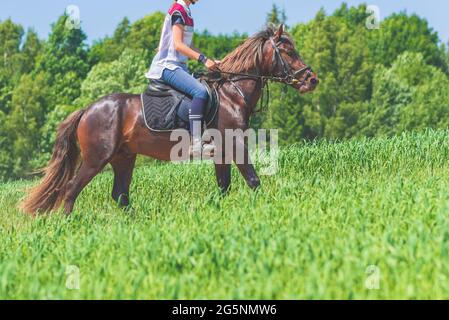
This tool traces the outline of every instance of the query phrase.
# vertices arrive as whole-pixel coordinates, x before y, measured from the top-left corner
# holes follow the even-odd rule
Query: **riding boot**
[[[199,139],[193,138],[190,147],[189,151],[190,157],[194,160],[200,160],[203,158],[201,157],[206,157],[210,158],[214,157],[215,151],[215,145],[211,143],[206,143],[201,140],[203,139]]]
[[[190,152],[190,157],[196,160],[201,160],[203,155],[211,157],[213,156],[214,149],[215,149],[213,145],[204,143],[202,139],[203,131],[203,116],[204,108],[208,100],[194,98],[192,104],[189,115],[190,125],[191,141]]]

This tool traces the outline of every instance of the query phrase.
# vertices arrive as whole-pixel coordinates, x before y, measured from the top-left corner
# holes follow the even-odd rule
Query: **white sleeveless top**
[[[184,37],[183,42],[190,47],[193,41],[194,27],[194,22],[189,8],[183,0],[178,0],[170,9],[166,17],[165,18],[160,42],[158,52],[154,58],[150,70],[146,73],[145,78],[157,80],[161,79],[164,69],[174,70],[180,68],[187,70],[186,62],[188,61],[188,58],[180,53],[175,49],[172,28],[172,15],[178,13],[181,15],[184,21]]]

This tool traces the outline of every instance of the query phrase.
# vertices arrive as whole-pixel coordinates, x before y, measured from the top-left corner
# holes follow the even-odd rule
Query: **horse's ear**
[[[279,27],[279,28],[274,37],[276,40],[280,40],[282,36],[285,32],[285,25],[283,24],[282,23]]]

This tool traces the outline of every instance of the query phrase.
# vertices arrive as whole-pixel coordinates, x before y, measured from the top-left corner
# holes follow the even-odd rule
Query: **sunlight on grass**
[[[132,208],[126,212],[117,208],[111,197],[112,173],[108,171],[99,176],[81,195],[74,214],[69,218],[58,215],[33,219],[18,212],[16,206],[29,182],[13,182],[0,185],[0,299],[77,299],[81,298],[120,299],[282,299],[449,298],[449,176],[446,163],[449,155],[448,131],[430,132],[422,134],[408,134],[397,138],[354,141],[333,144],[324,142],[293,146],[282,151],[278,176],[262,177],[263,189],[255,195],[246,187],[237,170],[233,170],[233,187],[229,196],[223,199],[219,196],[215,182],[213,166],[147,165],[136,170],[132,187]],[[368,290],[365,285],[367,266],[376,265],[380,271],[380,290]],[[69,290],[66,285],[68,265],[79,268],[80,290]]]

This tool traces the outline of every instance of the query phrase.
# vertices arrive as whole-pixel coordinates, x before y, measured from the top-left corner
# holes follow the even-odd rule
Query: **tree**
[[[412,91],[413,95],[411,101],[400,110],[400,123],[397,131],[400,132],[407,130],[420,130],[427,128],[446,129],[449,124],[449,79],[442,71],[435,67],[426,64],[423,55],[419,53],[410,53],[406,52],[397,59],[391,70],[397,77],[401,79],[414,89]]]
[[[165,18],[164,14],[160,12],[156,12],[137,21],[131,25],[129,33],[127,37],[126,44],[126,48],[137,50],[144,50],[147,59],[151,60],[155,54],[158,47],[161,34],[162,30],[163,22]]]
[[[366,4],[362,4],[357,7],[350,7],[344,2],[333,14],[334,17],[337,17],[342,20],[352,28],[358,28],[360,27],[365,28],[366,20],[369,16],[369,13],[367,13],[367,8]]]
[[[267,117],[262,127],[278,129],[280,142],[283,144],[291,144],[299,141],[304,138],[305,134],[304,129],[305,124],[304,109],[302,104],[298,103],[297,93],[290,89],[285,93],[281,92],[285,89],[280,85],[274,85],[271,89],[271,96],[272,96]]]
[[[327,120],[326,125],[325,137],[332,140],[337,139],[345,139],[355,137],[363,136],[362,129],[363,131],[365,123],[364,121],[367,116],[369,108],[369,101],[365,102],[356,102],[352,103],[348,102],[342,102],[336,110],[335,115]]]
[[[20,47],[24,31],[22,26],[15,24],[9,19],[5,21],[0,23],[0,52],[1,66],[10,75],[14,73],[17,66],[18,60],[18,56],[20,52]]]
[[[117,92],[141,93],[145,89],[146,83],[144,75],[147,70],[147,62],[145,58],[145,52],[142,50],[136,50],[126,49],[118,60],[110,63],[101,63],[95,66],[88,75],[82,85],[82,95],[77,104],[83,106],[92,102],[105,95]]]
[[[138,20],[131,25],[129,19],[124,18],[117,27],[112,37],[107,37],[94,43],[89,54],[89,60],[92,66],[98,63],[108,63],[118,59],[125,49],[144,50],[147,60],[150,61],[155,54],[158,47],[164,19],[165,15],[161,12],[157,12]]]
[[[293,28],[292,35],[305,62],[312,66],[320,79],[320,86],[312,95],[299,97],[295,92],[296,107],[299,111],[290,115],[279,109],[280,117],[300,117],[304,122],[298,130],[302,131],[303,137],[313,139],[319,137],[334,137],[335,132],[342,132],[335,129],[335,119],[338,115],[341,104],[347,109],[348,104],[370,100],[371,88],[371,75],[374,67],[369,58],[369,52],[366,46],[366,35],[364,29],[351,27],[358,19],[341,18],[342,12],[337,15],[327,16],[324,10],[320,10],[313,21],[305,25],[299,25]],[[285,119],[279,121],[279,124],[290,122]],[[351,10],[348,14],[356,15]]]
[[[0,110],[6,113],[10,112],[11,104],[12,92],[15,85],[20,76],[21,63],[20,48],[21,43],[24,32],[22,26],[15,24],[9,19],[3,22],[0,22]]]
[[[337,18],[328,19],[324,10],[320,10],[313,21],[308,24],[301,24],[292,28],[291,34],[296,44],[298,50],[304,61],[313,67],[321,80],[319,89],[312,95],[300,96],[297,91],[290,89],[283,95],[280,89],[272,93],[273,101],[269,116],[265,126],[279,128],[281,143],[293,143],[305,138],[312,139],[323,136],[325,115],[333,113],[335,104],[338,100],[338,93],[336,88],[337,68],[335,60],[335,50],[337,39],[335,35]]]
[[[7,74],[6,70],[4,68],[0,68],[0,112],[6,113],[6,114],[10,112],[11,107],[10,103],[11,105],[12,92],[14,88],[14,83],[12,83],[11,79]]]
[[[443,53],[443,57],[444,56],[447,68],[449,71],[449,41],[448,44],[444,45],[442,45],[441,49]]]
[[[13,108],[4,125],[7,129],[9,145],[11,143],[11,158],[14,159],[13,166],[9,174],[13,176],[22,176],[36,167],[30,162],[39,154],[41,142],[40,128],[44,125],[45,119],[45,109],[47,104],[48,92],[45,83],[45,77],[42,73],[35,76],[27,75],[23,75],[13,92],[12,101]]]
[[[89,52],[89,61],[92,66],[101,62],[106,63],[111,62],[119,58],[126,46],[127,38],[129,34],[131,25],[129,19],[125,17],[119,24],[116,29],[112,37],[107,37],[94,43]]]
[[[277,25],[275,26],[282,24],[286,25],[287,17],[285,11],[285,9],[280,9],[279,6],[274,3],[273,3],[271,11],[268,13],[266,21],[266,25]]]
[[[426,63],[423,55],[419,53],[405,52],[400,55],[389,69],[379,66],[374,76],[373,91],[373,96],[370,104],[369,111],[364,119],[362,133],[368,136],[397,134],[407,130],[420,130],[426,128],[446,128],[449,123],[448,113],[449,109],[449,80],[445,74],[437,68]]]
[[[6,126],[7,121],[6,118],[7,118],[3,111],[0,108],[0,181],[5,179],[10,176],[13,160],[11,157],[11,148],[10,141],[8,135],[8,130]]]
[[[404,12],[398,14],[394,14],[387,18],[382,22],[379,30],[374,30],[369,33],[370,39],[369,45],[371,53],[371,58],[376,63],[390,66],[397,57],[406,51],[421,53],[426,63],[436,66],[447,73],[447,65],[444,60],[444,56],[439,47],[439,41],[438,34],[429,27],[427,20],[421,18],[414,14],[409,16]]]
[[[43,43],[38,37],[37,33],[33,29],[29,29],[27,33],[26,38],[21,51],[22,58],[21,63],[22,66],[21,71],[22,74],[29,73],[34,69],[39,56],[42,52],[43,47]]]
[[[51,103],[54,105],[60,104],[65,105],[73,103],[74,100],[79,97],[81,84],[89,70],[89,66],[87,62],[87,49],[85,43],[86,36],[81,29],[68,27],[66,23],[69,16],[63,14],[53,26],[50,36],[42,57],[39,61],[36,72],[45,74],[45,82],[50,87]]]

